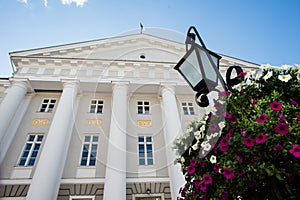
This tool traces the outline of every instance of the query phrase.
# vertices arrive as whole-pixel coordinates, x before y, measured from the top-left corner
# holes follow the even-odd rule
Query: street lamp
[[[181,59],[174,68],[176,70],[180,73],[190,86],[196,93],[195,98],[198,105],[202,107],[206,107],[209,105],[209,101],[207,95],[210,91],[220,90],[224,91],[229,89],[228,88],[223,79],[219,71],[219,62],[222,57],[215,53],[207,49],[205,45],[195,27],[191,26],[188,31],[185,43],[187,52]],[[238,66],[231,67],[237,70],[235,71],[240,71]],[[195,42],[197,36],[200,44]],[[232,68],[230,72],[231,74]],[[230,77],[230,73],[228,76]],[[233,79],[227,78],[231,80]]]

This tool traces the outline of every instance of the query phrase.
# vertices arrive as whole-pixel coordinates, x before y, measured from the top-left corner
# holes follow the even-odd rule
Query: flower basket
[[[237,76],[242,80],[240,84],[235,87],[236,92],[220,92],[218,101],[214,101],[214,109],[209,114],[205,114],[201,119],[192,122],[183,137],[178,138],[175,142],[175,148],[180,156],[176,161],[180,164],[187,183],[180,190],[181,199],[300,199],[300,81],[300,65],[275,67],[266,65],[256,72],[243,72]]]

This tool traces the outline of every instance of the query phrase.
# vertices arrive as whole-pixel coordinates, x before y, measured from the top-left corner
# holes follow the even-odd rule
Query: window
[[[23,151],[19,160],[18,165],[19,166],[34,166],[35,161],[37,157],[41,144],[43,139],[43,135],[39,134],[29,134]]]
[[[40,107],[39,112],[52,112],[53,109],[55,105],[56,101],[57,100],[52,98],[48,99],[50,98],[46,98],[44,99],[43,100],[43,101]]]
[[[139,165],[153,165],[153,146],[152,137],[150,136],[140,136],[138,137],[138,141],[139,159]]]
[[[137,113],[140,114],[150,114],[150,102],[148,101],[137,101]]]
[[[96,99],[92,99],[90,103],[90,111],[88,112],[93,113],[102,113],[103,111],[103,107],[104,101],[102,100]]]
[[[195,114],[194,110],[193,103],[189,102],[182,102],[182,106],[184,115],[193,115]]]
[[[85,136],[82,150],[81,160],[80,165],[83,166],[95,166],[96,164],[97,149],[98,145],[99,136]]]

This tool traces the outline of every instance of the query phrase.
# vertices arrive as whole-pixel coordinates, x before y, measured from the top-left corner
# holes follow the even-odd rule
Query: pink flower
[[[228,139],[225,137],[226,138],[222,138],[220,141],[220,145],[228,145]]]
[[[274,101],[270,103],[270,106],[272,110],[276,111],[280,111],[282,108],[282,104],[280,102]]]
[[[212,183],[212,177],[210,175],[206,174],[204,174],[202,180],[205,185],[213,184]]]
[[[220,200],[228,200],[229,196],[229,193],[226,191],[224,191],[221,195]]]
[[[224,112],[223,116],[227,119],[231,119],[232,118],[232,114],[225,112]]]
[[[193,159],[191,160],[190,161],[190,166],[195,167],[197,163],[198,162],[194,159]]]
[[[192,175],[193,174],[195,173],[195,167],[191,166],[188,166],[187,169],[188,174]]]
[[[233,134],[234,132],[234,129],[231,129],[227,132],[226,137],[228,139],[228,141]]]
[[[299,105],[300,104],[296,101],[294,99],[290,98],[291,103],[298,107]]]
[[[224,177],[228,180],[233,178],[234,177],[234,173],[232,169],[230,168],[226,168],[222,171],[224,172],[222,173]]]
[[[279,150],[283,150],[283,148],[281,144],[278,144],[274,146],[273,149],[275,151]]]
[[[259,144],[264,143],[266,141],[267,137],[267,135],[266,135],[262,132],[258,134],[256,138],[256,143]]]
[[[280,134],[288,134],[289,130],[289,128],[287,124],[285,123],[277,123],[275,127],[275,131]]]
[[[296,114],[297,121],[298,120],[300,120],[300,114]]]
[[[294,144],[292,148],[292,150],[291,148],[289,152],[292,154],[293,154],[294,157],[299,158],[300,158],[300,146],[298,144]]]
[[[263,114],[256,119],[257,122],[259,123],[263,123],[267,121],[268,119],[268,115],[267,115],[263,113]]]
[[[213,170],[217,173],[221,172],[220,171],[220,165],[216,163],[215,163],[213,167]]]
[[[220,151],[225,152],[227,152],[229,148],[228,145],[220,145]]]
[[[243,138],[243,142],[245,146],[249,147],[253,147],[255,144],[255,139],[251,138]]]
[[[244,153],[240,152],[237,153],[237,158],[238,162],[243,163],[244,161],[244,156],[245,158]]]
[[[234,123],[238,120],[238,117],[234,115],[229,119],[228,118],[229,122]]]
[[[241,77],[245,77],[247,74],[247,72],[241,72],[236,76]]]

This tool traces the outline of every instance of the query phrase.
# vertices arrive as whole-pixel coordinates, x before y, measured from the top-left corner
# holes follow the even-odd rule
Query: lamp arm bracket
[[[235,91],[232,87],[242,82],[242,78],[238,76],[237,76],[233,78],[231,78],[231,76],[233,69],[235,70],[237,75],[238,75],[243,72],[242,68],[239,66],[231,66],[227,69],[226,74],[226,81],[228,89],[232,92],[236,92]]]

